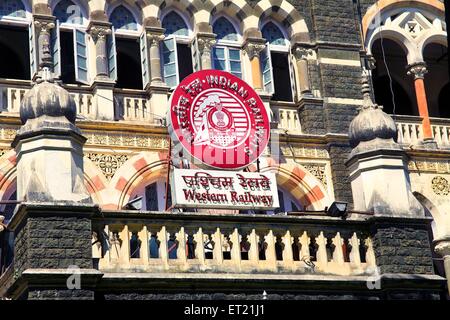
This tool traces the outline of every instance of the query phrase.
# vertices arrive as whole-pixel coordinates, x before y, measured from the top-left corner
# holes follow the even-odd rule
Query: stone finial
[[[41,79],[24,95],[20,109],[20,115],[22,124],[25,124],[28,120],[40,118],[42,116],[47,116],[51,118],[63,117],[71,123],[75,123],[76,115],[76,107],[74,99],[67,90],[54,83],[51,72],[48,68],[44,68]]]
[[[377,140],[377,145],[379,145],[380,141],[384,141],[388,144],[391,144],[397,140],[397,129],[394,121],[389,115],[382,111],[382,107],[373,102],[369,82],[368,75],[364,75],[362,86],[363,102],[362,106],[359,110],[359,114],[354,118],[350,125],[349,130],[350,143],[353,148],[356,148],[362,142],[368,142]]]

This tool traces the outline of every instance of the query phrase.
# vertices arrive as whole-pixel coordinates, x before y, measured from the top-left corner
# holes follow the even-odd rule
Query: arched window
[[[164,17],[162,21],[162,26],[165,30],[165,35],[168,36],[189,36],[189,29],[182,17],[177,13],[173,11],[172,11]]]
[[[24,3],[20,0],[2,0],[0,3],[0,50],[3,63],[0,63],[0,78],[30,80],[30,73],[34,75],[36,68],[36,60],[37,56],[35,48],[34,26],[27,18],[27,12]],[[3,108],[7,109],[7,105]]]
[[[262,30],[262,35],[270,45],[274,45],[285,46],[287,45],[287,41],[285,37],[279,28],[272,22],[267,22],[269,23],[265,24]]]
[[[400,115],[418,115],[412,78],[407,75],[406,69],[407,61],[406,54],[402,47],[398,45],[396,41],[385,38],[383,40],[383,49],[381,46],[381,39],[374,42],[371,49],[376,62],[376,67],[372,72],[372,76],[376,103],[384,107],[385,113]],[[392,79],[392,91],[391,86],[390,79]]]
[[[213,65],[214,69],[223,70],[229,72],[242,79],[241,53],[238,34],[232,23],[224,17],[220,17],[213,23],[213,31],[217,36],[217,44],[214,48],[212,53],[213,59]]]
[[[192,53],[190,46],[190,41],[189,37],[190,31],[188,26],[182,17],[176,11],[171,11],[162,19],[162,26],[165,30],[165,35],[166,37],[162,44],[162,59],[164,80],[167,85],[172,88],[174,87],[187,76],[193,72]]]
[[[116,30],[121,30],[119,29],[128,30],[132,30],[136,31],[138,30],[138,26],[136,21],[131,11],[124,7],[125,6],[120,5],[114,9],[110,16],[110,21]]]
[[[53,14],[59,22],[60,24],[65,23],[84,25],[84,17],[82,13],[81,7],[70,0],[62,0],[54,7]]]
[[[26,18],[26,12],[25,7],[21,0],[4,0],[0,1],[0,17],[4,17],[5,16],[9,17]]]
[[[120,88],[137,89],[143,89],[150,82],[149,73],[148,50],[147,39],[145,32],[138,33],[139,25],[134,15],[129,9],[122,5],[113,9],[109,17],[110,22],[113,26],[113,30],[112,35],[108,37],[108,54],[110,78],[116,81],[116,87]]]
[[[166,183],[165,179],[161,179],[145,184],[141,185],[135,189],[133,193],[131,194],[130,199],[133,199],[137,197],[143,197],[142,206],[142,210],[153,211],[165,211],[166,207]],[[171,198],[170,183],[169,185],[168,201],[168,206],[171,207]]]
[[[217,40],[219,40],[238,41],[238,35],[233,25],[229,20],[224,17],[220,17],[222,18],[217,19],[213,25],[213,31],[217,36]]]
[[[266,48],[261,55],[261,59],[263,78],[264,90],[272,95],[272,100],[292,102],[295,96],[295,81],[293,64],[290,52],[289,42],[284,35],[280,28],[273,22],[270,21],[263,25],[262,32],[263,37],[266,39]]]
[[[54,8],[53,13],[56,18],[56,26],[52,31],[51,41],[53,62],[55,75],[60,77],[63,83],[68,84],[89,83],[88,71],[87,34],[84,25],[86,21],[81,6],[70,0],[61,0]]]

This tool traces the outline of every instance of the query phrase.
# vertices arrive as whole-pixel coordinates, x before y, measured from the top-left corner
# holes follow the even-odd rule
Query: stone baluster
[[[205,263],[205,250],[204,246],[205,242],[205,238],[201,227],[198,231],[194,236],[194,240],[196,244],[195,253],[196,253],[196,257],[199,261],[201,265],[204,265]]]
[[[259,237],[256,233],[255,229],[252,229],[251,233],[247,236],[247,239],[250,244],[250,248],[248,253],[249,259],[249,261],[251,261],[254,263],[258,263],[259,259]]]
[[[236,227],[230,235],[230,241],[232,246],[231,249],[231,259],[236,266],[240,269],[241,259],[241,237],[239,233],[237,228]]]
[[[336,236],[332,239],[332,242],[335,248],[334,247],[333,256],[333,262],[340,264],[344,264],[345,261],[344,258],[343,250],[344,240],[340,235],[339,231]]]
[[[291,268],[293,267],[293,261],[294,263],[293,256],[293,249],[292,251],[293,240],[294,240],[289,230],[288,230],[284,236],[282,238],[282,243],[284,247],[282,254],[283,262],[286,267]]]
[[[149,259],[149,233],[146,225],[143,225],[142,229],[138,232],[138,236],[141,241],[140,256],[141,260],[145,263],[148,263]]]
[[[178,243],[177,254],[177,259],[184,264],[188,263],[187,262],[187,256],[186,247],[187,239],[187,235],[185,232],[184,227],[181,227],[178,233],[176,233],[176,239]]]
[[[157,237],[160,243],[159,250],[159,256],[165,268],[168,268],[168,236],[167,231],[165,226],[162,226],[161,230],[157,233]]]
[[[122,241],[120,249],[120,255],[119,259],[120,263],[125,265],[129,265],[130,259],[130,234],[129,230],[128,225],[125,224],[119,235],[119,236]]]
[[[310,255],[310,251],[309,247],[311,240],[306,231],[304,231],[304,233],[298,239],[301,246],[300,251],[300,260],[308,260],[308,262],[311,258]]]
[[[110,231],[110,235],[109,239],[110,245],[109,252],[110,260],[112,261],[117,260],[115,261],[119,260],[121,253],[121,248],[120,239],[118,233],[114,232],[115,231]]]
[[[213,256],[215,261],[218,265],[222,265],[223,263],[223,236],[220,230],[220,228],[217,228],[216,232],[212,235],[212,240],[214,244],[213,252]]]
[[[376,261],[374,252],[373,243],[371,238],[367,238],[365,241],[366,251],[366,263],[369,264],[367,265],[372,267],[376,266]]]
[[[360,241],[358,238],[356,233],[355,232],[349,241],[349,242],[351,246],[351,250],[349,255],[350,259],[350,262],[358,266],[361,264],[360,249]]]
[[[276,253],[275,242],[276,244],[276,236],[274,235],[272,230],[269,230],[268,234],[264,237],[265,242],[267,246],[265,253],[266,260],[268,265],[270,269],[275,270],[276,270],[277,266]]]
[[[324,235],[323,232],[320,232],[319,236],[315,239],[318,246],[317,253],[317,261],[321,266],[322,268],[326,267],[326,266],[328,262],[327,249],[326,250],[327,243],[327,239]]]

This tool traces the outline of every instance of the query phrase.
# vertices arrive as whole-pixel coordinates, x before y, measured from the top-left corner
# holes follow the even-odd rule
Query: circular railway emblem
[[[172,94],[168,116],[169,128],[172,139],[176,144],[180,144],[186,151],[195,165],[211,167],[221,169],[237,169],[247,166],[258,158],[267,146],[270,133],[269,119],[264,105],[257,93],[244,81],[229,73],[217,70],[203,70],[190,75],[184,79]]]

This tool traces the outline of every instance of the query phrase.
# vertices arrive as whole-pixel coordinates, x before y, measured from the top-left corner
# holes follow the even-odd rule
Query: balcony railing
[[[273,117],[272,122],[278,123],[278,129],[285,130],[291,134],[300,134],[302,133],[300,121],[298,112],[297,107],[293,106],[290,104],[273,104],[271,106],[273,113]]]
[[[354,275],[371,274],[375,267],[375,258],[371,240],[362,224],[348,222],[313,219],[305,217],[271,216],[226,215],[147,213],[134,214],[130,212],[116,213],[103,211],[103,216],[95,220],[93,228],[96,232],[92,256],[99,259],[98,264],[99,269],[104,272],[178,272],[275,273]]]
[[[401,144],[406,146],[418,144],[423,138],[421,123],[421,118],[413,116],[395,116],[398,132],[398,142]],[[439,118],[431,118],[431,122],[432,132],[434,138],[439,148],[450,148],[450,120],[443,119]]]
[[[150,100],[147,94],[140,90],[119,89],[115,89],[114,93],[115,113],[115,120],[140,121],[149,123],[153,121],[153,118],[150,106]]]

